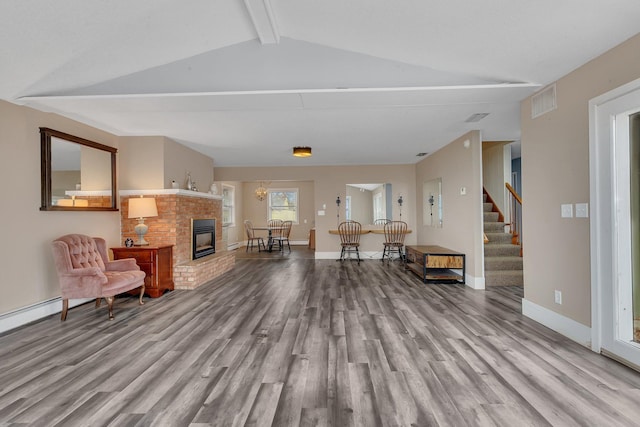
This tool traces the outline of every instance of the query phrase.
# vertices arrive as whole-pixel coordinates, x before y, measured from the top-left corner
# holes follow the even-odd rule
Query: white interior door
[[[597,98],[590,103],[590,132],[591,205],[592,219],[591,223],[592,313],[592,348],[596,351],[602,351],[640,366],[640,344],[633,341],[633,285],[632,262],[631,205],[630,123],[629,116],[640,111],[640,80]]]

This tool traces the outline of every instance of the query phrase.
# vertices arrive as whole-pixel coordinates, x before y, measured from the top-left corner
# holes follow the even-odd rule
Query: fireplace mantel
[[[218,200],[222,200],[222,195],[215,195],[208,193],[198,192],[189,190],[181,189],[153,189],[149,190],[119,190],[119,197],[128,196],[137,196],[172,195],[176,195],[192,197],[198,197],[211,199]]]

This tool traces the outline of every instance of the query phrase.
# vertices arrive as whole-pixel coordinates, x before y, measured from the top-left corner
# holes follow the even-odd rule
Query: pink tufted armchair
[[[101,297],[107,301],[109,313],[109,319],[113,321],[113,301],[115,295],[140,287],[140,305],[144,304],[142,300],[145,288],[144,282],[145,274],[139,267],[133,258],[109,261],[105,240],[101,238],[94,238],[79,234],[68,234],[53,241],[53,254],[61,289],[63,304],[61,320],[65,320],[67,315],[69,298],[96,298],[96,307],[100,307]]]

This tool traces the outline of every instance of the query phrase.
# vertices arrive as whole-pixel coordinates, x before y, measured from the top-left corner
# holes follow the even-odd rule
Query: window
[[[298,222],[298,188],[294,189],[268,189],[268,219],[280,219],[284,221],[289,220],[297,224]]]
[[[373,216],[374,220],[379,219],[386,219],[387,217],[384,209],[382,197],[382,192],[374,194],[373,199]]]
[[[235,190],[233,186],[223,185],[222,188],[223,201],[222,205],[222,216],[223,226],[234,226],[235,212]]]
[[[351,196],[346,196],[345,207],[345,219],[347,220],[351,220]]]

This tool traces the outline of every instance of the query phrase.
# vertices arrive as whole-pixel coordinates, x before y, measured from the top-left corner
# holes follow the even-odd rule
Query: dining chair
[[[278,242],[280,252],[283,251],[285,241],[288,247],[290,253],[291,251],[289,237],[291,231],[292,225],[292,221],[283,221],[281,226],[280,235],[273,239]]]
[[[357,256],[358,264],[360,264],[359,245],[360,245],[361,225],[358,221],[345,221],[339,224],[338,230],[341,241],[341,250],[340,261],[343,262],[348,253],[351,260],[351,253],[355,252]]]
[[[262,247],[266,249],[263,237],[257,236],[255,235],[255,231],[252,224],[248,219],[244,221],[245,230],[247,235],[247,240],[246,251],[247,253],[249,249],[253,250],[253,242],[257,242],[258,250],[260,253],[260,246],[262,243]]]
[[[393,261],[392,253],[397,252],[400,260],[404,259],[403,251],[405,238],[407,231],[407,223],[403,221],[390,221],[384,225],[384,230],[385,238],[382,259],[383,263],[386,257],[388,262]]]

